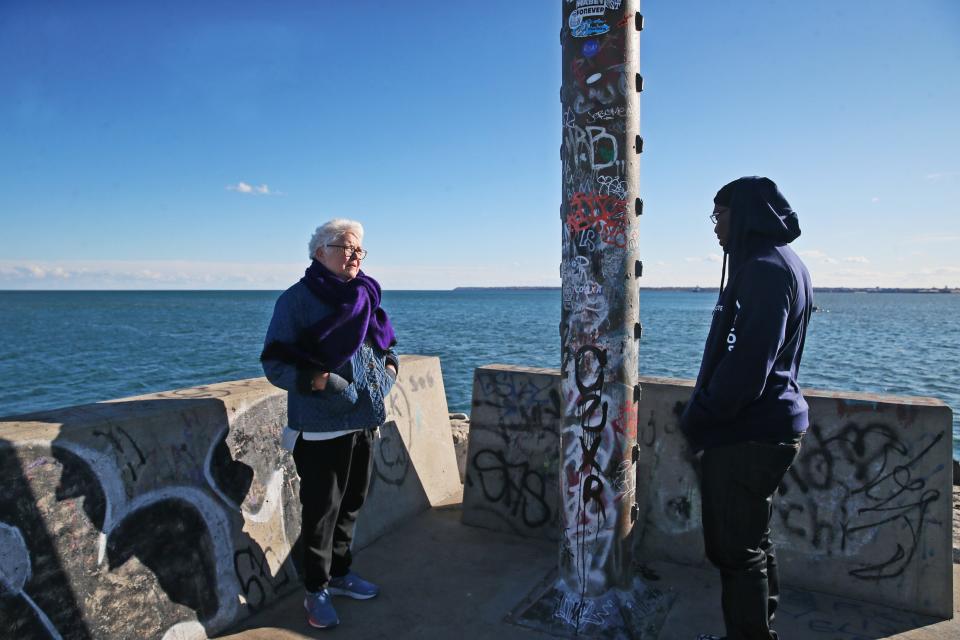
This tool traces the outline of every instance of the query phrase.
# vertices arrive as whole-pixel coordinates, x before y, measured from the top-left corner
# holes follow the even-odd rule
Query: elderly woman
[[[363,226],[352,220],[334,219],[317,228],[309,244],[310,265],[302,279],[284,292],[277,301],[260,360],[269,382],[288,391],[288,426],[284,433],[284,446],[292,451],[300,481],[304,559],[305,606],[309,624],[320,629],[336,626],[339,621],[330,595],[343,595],[362,600],[377,596],[379,588],[351,571],[351,545],[356,519],[366,496],[371,470],[374,431],[385,421],[385,399],[396,379],[400,359],[391,349],[397,340],[387,314],[380,308],[381,286],[359,268],[368,251],[362,248]]]

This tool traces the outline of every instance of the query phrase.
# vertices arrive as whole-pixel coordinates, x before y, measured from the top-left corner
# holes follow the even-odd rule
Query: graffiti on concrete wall
[[[548,501],[547,492],[548,482],[542,470],[534,468],[526,461],[509,463],[503,450],[481,449],[471,457],[471,469],[475,472],[470,479],[479,482],[483,495],[488,502],[501,508],[511,518],[518,518],[526,528],[535,528],[551,523],[553,514]]]
[[[510,531],[523,535],[555,537],[557,525],[557,485],[558,448],[557,427],[561,411],[559,394],[553,377],[539,373],[478,369],[475,374],[473,409],[464,501],[468,504],[475,524],[489,524],[488,518]]]
[[[481,369],[476,372],[476,386],[473,404],[474,418],[486,422],[484,416],[495,415],[495,422],[488,426],[523,428],[542,438],[555,438],[555,429],[562,412],[559,393],[554,378],[546,375],[527,375],[522,372]]]
[[[428,369],[420,375],[412,375],[405,370],[386,399],[386,424],[396,426],[396,431],[389,429],[381,429],[375,445],[373,456],[373,470],[369,493],[376,493],[378,484],[391,485],[395,487],[403,486],[410,474],[412,466],[411,456],[417,449],[417,443],[426,437],[426,421],[421,404],[416,399],[417,394],[432,392],[436,386],[432,369]]]
[[[371,494],[376,493],[378,484],[383,483],[387,485],[400,486],[406,481],[411,465],[410,452],[415,445],[420,417],[412,406],[407,396],[407,392],[402,385],[397,384],[386,400],[387,408],[387,421],[397,425],[397,431],[384,429],[380,430],[380,435],[374,451],[373,460],[373,471],[369,490]]]
[[[174,391],[163,400],[130,401],[101,406],[87,414],[62,412],[60,436],[51,441],[0,442],[0,473],[5,490],[0,499],[0,567],[4,594],[0,598],[0,612],[18,637],[192,637],[222,629],[239,615],[241,607],[254,611],[296,583],[296,572],[289,557],[292,540],[298,535],[297,480],[290,459],[279,447],[279,432],[285,421],[284,403],[275,395],[250,403],[240,402],[228,417],[224,403]],[[220,398],[230,397],[232,386],[213,389]],[[128,415],[145,415],[142,426],[130,422]],[[76,416],[78,428],[72,429],[71,416]]]
[[[293,550],[300,531],[299,482],[291,455],[279,446],[287,415],[284,394],[259,379],[154,394],[148,398],[62,410],[50,415],[61,426],[54,440],[0,441],[0,561],[0,615],[15,637],[59,638],[128,637],[186,640],[218,632],[247,613],[257,611],[300,584]],[[433,392],[435,372],[404,378],[387,398],[387,417],[396,427],[374,447],[374,482],[398,487],[413,475],[409,453],[426,427],[421,401],[410,393]]]
[[[914,417],[905,406],[882,408],[876,403],[853,403],[848,399],[811,399],[812,408],[829,402],[831,410],[825,418],[821,409],[812,413],[817,418],[803,438],[800,453],[780,485],[773,506],[772,535],[791,555],[816,559],[835,557],[853,582],[882,582],[917,573],[932,554],[931,531],[950,525],[943,518],[950,497],[940,489],[947,468],[935,460],[944,447],[945,432],[911,428]],[[651,492],[648,519],[655,521],[658,531],[674,536],[700,530],[700,500],[695,459],[691,465],[667,465],[656,459],[656,476],[660,489]],[[675,427],[684,407],[682,401],[650,402],[640,423],[638,442],[659,457],[684,442]]]
[[[929,513],[930,506],[941,499],[940,491],[930,486],[928,475],[918,470],[929,467],[929,453],[945,434],[920,434],[912,439],[903,431],[883,423],[869,422],[862,424],[851,421],[829,431],[814,423],[804,438],[800,455],[781,485],[777,509],[780,525],[793,543],[814,554],[849,556],[862,555],[865,545],[870,545],[869,560],[848,572],[851,577],[863,580],[882,580],[899,577],[916,557],[926,527],[932,525]]]

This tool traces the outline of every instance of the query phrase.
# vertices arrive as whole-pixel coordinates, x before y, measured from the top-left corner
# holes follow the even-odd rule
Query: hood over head
[[[757,249],[789,243],[800,236],[799,218],[773,181],[766,177],[750,176],[740,178],[727,184],[718,191],[714,199],[715,205],[730,207],[730,230],[725,249],[730,254],[732,270]]]
[[[772,180],[766,177],[746,176],[728,183],[719,190],[714,199],[715,206],[730,207],[730,227],[726,243],[721,275],[720,293],[722,297],[727,267],[727,259],[729,253],[731,274],[755,252],[768,247],[786,244],[800,236],[798,217]]]

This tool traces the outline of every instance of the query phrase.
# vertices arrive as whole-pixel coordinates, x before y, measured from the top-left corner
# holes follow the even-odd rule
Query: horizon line
[[[203,289],[187,288],[162,289],[158,288],[100,288],[78,289],[0,289],[0,293],[92,293],[115,292],[138,293],[217,292],[237,292],[284,291],[287,287],[281,288],[228,288],[224,289],[210,288]],[[933,293],[960,293],[960,287],[892,287],[877,285],[873,286],[814,286],[812,291],[831,292],[910,292]],[[384,291],[410,292],[439,291],[449,292],[461,290],[550,290],[561,291],[563,286],[557,285],[463,285],[449,288],[385,288]],[[640,286],[639,291],[678,291],[701,292],[719,291],[718,286],[685,285],[663,285],[661,286]]]

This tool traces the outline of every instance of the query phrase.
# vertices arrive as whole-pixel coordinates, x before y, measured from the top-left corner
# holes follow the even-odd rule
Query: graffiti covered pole
[[[636,479],[639,388],[639,281],[642,271],[638,247],[642,201],[639,196],[640,156],[643,146],[639,131],[642,78],[639,72],[639,43],[643,25],[639,0],[562,0],[561,165],[562,286],[560,412],[560,544],[558,572],[531,593],[510,617],[517,623],[556,635],[638,640],[658,637],[675,594],[645,584],[633,571],[633,530],[638,518]]]
[[[638,259],[639,215],[643,212],[639,191],[641,140],[639,133],[641,77],[639,73],[639,35],[642,25],[638,0],[563,0],[561,105],[562,111],[562,280],[561,345],[563,414],[561,428],[561,525],[560,578],[572,596],[584,600],[599,597],[613,589],[628,589],[632,581],[631,531],[636,517],[635,497],[638,384],[639,302],[638,280],[643,267]]]

